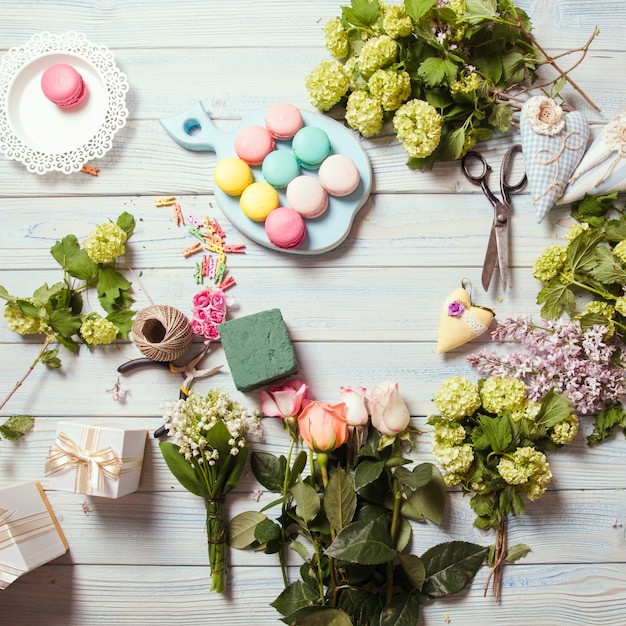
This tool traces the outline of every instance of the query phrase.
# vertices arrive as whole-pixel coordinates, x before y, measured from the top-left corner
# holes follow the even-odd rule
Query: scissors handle
[[[480,153],[473,151],[469,151],[462,157],[462,166],[464,174],[468,180],[477,185],[481,185],[485,182],[488,172],[492,169],[485,159]]]
[[[519,144],[515,144],[508,149],[503,158],[500,176],[500,182],[503,195],[508,196],[511,192],[515,192],[521,190],[525,185],[527,181],[527,176],[525,173],[519,181],[515,183],[510,183],[509,180],[510,175],[513,168],[512,164],[514,156],[518,152],[522,152],[522,146]],[[506,201],[511,200],[507,196]]]

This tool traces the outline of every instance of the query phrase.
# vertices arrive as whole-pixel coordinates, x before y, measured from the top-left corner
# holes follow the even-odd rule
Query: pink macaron
[[[265,116],[265,125],[272,137],[279,140],[287,140],[292,138],[303,126],[303,119],[300,110],[292,104],[281,102],[269,107]]]
[[[260,165],[268,154],[274,150],[275,144],[273,139],[266,128],[258,125],[250,125],[239,131],[234,141],[234,146],[237,156],[251,166],[256,166]]]
[[[289,206],[294,209],[305,218],[312,219],[321,216],[326,210],[328,206],[328,194],[317,178],[310,176],[302,175],[293,179],[288,185],[286,189],[286,195]]]
[[[358,169],[353,161],[347,156],[340,154],[336,154],[328,157],[321,163],[318,172],[320,182],[330,195],[338,197],[346,196],[352,193],[358,187],[360,180],[360,175]]]
[[[277,208],[270,213],[265,220],[265,231],[269,241],[278,248],[286,249],[290,249],[298,247],[304,239],[306,234],[306,225],[301,215],[291,207],[286,207],[282,206]]]
[[[52,65],[45,70],[41,78],[41,89],[46,98],[61,108],[71,108],[79,104],[85,97],[87,93],[87,89],[82,77],[71,65],[61,63]]]

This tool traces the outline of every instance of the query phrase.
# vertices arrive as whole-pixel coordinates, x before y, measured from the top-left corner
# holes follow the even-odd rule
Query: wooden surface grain
[[[554,209],[538,226],[528,192],[515,195],[511,229],[511,278],[506,294],[495,286],[486,294],[480,286],[480,274],[492,214],[483,196],[464,179],[458,163],[439,164],[426,173],[407,169],[404,153],[390,132],[361,143],[373,166],[373,193],[357,216],[346,241],[326,255],[304,257],[275,252],[249,241],[232,226],[214,201],[214,153],[182,150],[165,132],[158,121],[202,103],[221,128],[231,130],[248,111],[284,100],[310,111],[303,77],[324,57],[322,27],[341,7],[335,0],[198,1],[130,0],[0,1],[0,54],[25,43],[37,32],[80,31],[96,44],[109,47],[130,83],[128,124],[115,136],[113,150],[96,162],[100,175],[29,174],[21,164],[0,157],[0,285],[25,296],[42,283],[58,281],[59,271],[49,252],[51,244],[69,232],[84,238],[94,225],[128,210],[138,222],[122,264],[140,309],[156,301],[190,312],[195,285],[193,261],[180,255],[190,237],[173,223],[170,209],[154,207],[154,197],[174,194],[187,212],[218,217],[230,241],[247,243],[246,255],[228,255],[229,270],[236,279],[234,317],[277,306],[283,312],[305,378],[318,398],[336,400],[339,385],[373,386],[384,380],[398,380],[416,425],[424,431],[415,448],[416,459],[431,460],[426,422],[435,389],[450,374],[478,375],[466,364],[465,355],[489,344],[485,336],[444,356],[434,354],[441,301],[466,278],[472,282],[474,303],[495,308],[498,319],[519,313],[538,315],[532,263],[546,246],[563,240],[571,220],[568,207]],[[116,501],[47,489],[43,468],[58,422],[66,418],[88,424],[114,417],[153,430],[161,424],[161,403],[177,395],[179,381],[163,370],[144,370],[122,378],[129,395],[124,403],[115,403],[107,391],[116,381],[118,364],[141,355],[130,342],[73,355],[62,351],[63,368],[53,372],[38,366],[1,414],[31,413],[36,419],[34,431],[18,443],[0,442],[0,486],[40,479],[70,544],[68,554],[26,575],[0,594],[0,622],[4,625],[104,626],[110,624],[276,624],[280,616],[268,605],[283,588],[275,557],[231,550],[228,594],[210,595],[202,502],[181,488],[163,464],[156,441],[149,437],[139,491]],[[626,598],[626,441],[620,436],[591,450],[584,443],[591,424],[584,423],[576,443],[550,458],[554,477],[547,493],[509,526],[511,543],[528,543],[533,552],[505,570],[501,604],[482,594],[488,570],[483,568],[467,592],[424,607],[419,624],[526,626],[624,626]],[[519,0],[532,19],[537,38],[553,55],[582,45],[597,26],[601,30],[588,55],[571,76],[603,110],[596,114],[572,90],[565,91],[569,102],[588,116],[594,132],[626,103],[626,88],[620,79],[626,59],[623,34],[626,5],[618,0]],[[488,545],[494,538],[474,528],[468,498],[452,489],[443,525],[415,525],[411,547],[418,554],[441,540],[464,539]],[[36,356],[38,342],[15,335],[0,320],[0,398],[6,394]],[[248,472],[228,501],[228,516],[257,508],[271,501]],[[250,443],[256,449],[284,454],[288,442],[276,421],[268,420],[261,438]],[[258,393],[237,393],[227,371],[197,383],[199,392],[219,384],[250,405],[258,405]],[[495,137],[479,148],[495,164],[518,135]],[[209,364],[225,363],[219,346],[207,358]]]

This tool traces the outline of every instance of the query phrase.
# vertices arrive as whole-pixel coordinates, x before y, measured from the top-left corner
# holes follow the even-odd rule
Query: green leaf
[[[119,227],[126,232],[128,238],[133,234],[135,227],[136,223],[134,217],[130,214],[128,212],[124,212],[118,217],[116,222]]]
[[[236,549],[244,549],[249,547],[255,543],[255,529],[260,523],[269,519],[263,514],[256,511],[248,511],[235,516],[230,522],[228,526],[228,542],[230,546]]]
[[[620,427],[624,429],[624,433],[626,436],[626,411],[621,403],[614,403],[604,408],[595,418],[594,429],[593,433],[587,437],[588,446],[594,446],[612,435],[615,428]]]
[[[572,414],[573,408],[571,403],[568,398],[555,392],[552,388],[544,397],[541,401],[541,409],[536,421],[540,425],[546,428],[550,428],[568,417]]]
[[[281,530],[278,524],[268,518],[260,522],[254,529],[254,538],[262,545],[266,546],[266,552],[268,552],[269,543],[279,545]]]
[[[109,312],[105,318],[118,328],[118,337],[125,340],[132,328],[133,320],[135,313],[135,311],[128,309],[118,310]]]
[[[352,626],[352,622],[347,614],[343,611],[337,608],[316,606],[317,607],[306,607],[299,610],[282,620],[280,620],[288,624],[298,624],[298,626]]]
[[[401,483],[412,490],[416,490],[428,484],[433,478],[433,471],[436,470],[435,466],[431,463],[423,463],[416,466],[411,470],[403,467],[396,468],[395,475]]]
[[[495,84],[498,84],[501,79],[503,70],[501,57],[498,55],[485,53],[483,54],[477,54],[474,58],[474,64],[480,72]]]
[[[494,106],[488,120],[489,124],[501,132],[507,132],[510,128],[511,123],[513,116],[513,111],[511,107],[508,103],[501,103]]]
[[[397,550],[391,547],[391,542],[388,530],[389,517],[385,511],[376,507],[367,507],[373,511],[372,515],[364,515],[364,519],[359,519],[340,531],[331,545],[326,549],[326,554],[332,557],[351,562],[366,565],[372,565],[390,562],[397,554]]]
[[[422,521],[427,519],[438,525],[442,523],[446,497],[446,489],[444,480],[442,475],[436,466],[432,466],[432,479],[426,484],[407,495],[401,506],[401,512],[405,517],[418,521]]]
[[[608,242],[614,243],[618,243],[626,238],[626,216],[622,215],[619,220],[611,220],[606,223],[604,230],[605,237]]]
[[[429,57],[422,62],[419,67],[417,72],[419,76],[425,83],[428,87],[435,87],[445,82],[448,83],[454,81],[457,75],[457,65],[451,61],[437,57]]]
[[[417,22],[437,4],[437,0],[404,0],[404,4],[407,15]]]
[[[495,0],[467,0],[466,3],[465,13],[464,17],[469,18],[475,16],[489,20],[497,17],[497,12],[498,8]]]
[[[525,544],[517,544],[509,548],[508,547],[505,557],[505,561],[509,563],[515,562],[525,557],[532,550],[529,546]]]
[[[378,0],[351,0],[351,7],[341,6],[342,17],[350,23],[358,28],[367,28],[376,22],[380,13]]]
[[[73,235],[68,235],[60,241],[56,243],[51,249],[51,254],[69,275],[82,280],[89,281],[95,278],[98,274],[99,266],[90,259],[84,249],[80,248],[77,238]]]
[[[120,305],[119,301],[123,294],[129,290],[131,286],[128,280],[117,270],[111,266],[101,266],[98,274],[97,289],[98,296],[100,303],[105,311],[111,311]]]
[[[435,546],[424,553],[421,557],[425,567],[426,577],[422,591],[432,598],[443,597],[458,593],[471,583],[476,573],[483,563],[488,549],[476,544],[459,541],[453,541]]]
[[[351,522],[356,511],[357,499],[353,481],[340,465],[331,477],[325,490],[324,499],[324,508],[328,521],[337,533]]]
[[[372,483],[379,478],[384,469],[384,461],[378,461],[363,460],[356,466],[354,482],[356,491],[360,491],[363,487]]]
[[[523,54],[517,50],[513,50],[502,57],[503,72],[503,79],[505,83],[510,84],[520,83],[523,82],[526,76],[526,60]]]
[[[456,160],[460,158],[465,144],[465,131],[463,127],[460,127],[442,135],[439,147],[439,158],[443,160]]]
[[[8,418],[0,427],[0,433],[5,439],[13,441],[18,440],[33,428],[34,424],[34,420],[31,416],[23,415],[15,415]]]
[[[75,235],[66,235],[61,241],[57,241],[50,249],[51,254],[53,257],[62,267],[66,267],[67,260],[75,255],[80,249],[80,245]]]
[[[426,576],[425,566],[422,561],[418,556],[411,554],[399,554],[398,557],[399,562],[403,570],[415,588],[422,591],[422,589]]]
[[[47,349],[41,356],[39,360],[40,362],[48,367],[56,369],[61,367],[61,361],[58,357],[58,349]]]
[[[606,196],[597,196],[586,194],[583,199],[576,204],[572,210],[572,217],[580,222],[585,222],[595,227],[600,227],[604,222],[609,211],[614,208],[614,202],[617,197],[617,193]]]
[[[164,459],[169,469],[183,487],[195,495],[209,499],[210,495],[198,480],[193,468],[184,458],[179,452],[179,447],[170,442],[160,442],[159,446]]]
[[[291,488],[291,492],[296,502],[296,515],[303,520],[306,525],[313,521],[319,512],[321,507],[319,497],[315,489],[310,485],[300,480]]]
[[[307,453],[303,450],[301,450],[294,461],[289,475],[288,486],[289,488],[295,484],[300,477],[303,470],[306,466],[307,461],[308,457]]]
[[[603,237],[601,232],[593,230],[589,230],[582,233],[573,240],[567,247],[567,265],[575,272],[586,269],[590,269],[595,266],[594,251],[598,244],[602,241]]]
[[[258,482],[269,491],[277,493],[282,493],[284,480],[286,469],[286,460],[284,456],[277,457],[269,453],[263,452],[252,452],[251,457],[251,469],[253,474]]]
[[[291,549],[295,552],[301,557],[303,561],[308,561],[310,555],[309,554],[308,550],[305,545],[301,542],[296,540],[292,540],[289,545]]]
[[[379,626],[415,626],[418,622],[420,602],[418,596],[414,593],[396,593],[393,597],[383,608],[380,615]]]
[[[66,338],[70,338],[78,332],[82,324],[82,319],[80,315],[73,314],[71,310],[67,308],[63,308],[61,309],[53,310],[50,314],[48,320],[49,325],[59,334]]]
[[[565,285],[560,284],[544,286],[537,295],[537,304],[543,305],[540,312],[541,316],[547,319],[555,319],[564,311],[571,315],[575,309],[575,296],[572,290]]]
[[[5,287],[0,285],[0,298],[1,298],[8,301],[14,301],[15,299],[14,297],[9,294]]]
[[[314,605],[319,599],[316,589],[299,580],[289,585],[288,585],[270,605],[278,611],[281,615],[286,616],[291,615],[299,609]]]
[[[512,420],[506,416],[492,418],[481,414],[478,419],[482,429],[483,434],[489,443],[490,448],[497,454],[505,453],[510,447],[514,440],[514,433]]]
[[[588,270],[590,275],[596,280],[606,285],[609,285],[617,283],[621,285],[626,283],[626,272],[623,268],[619,260],[615,257],[607,246],[602,245],[595,248],[592,255],[593,259],[593,264]]]

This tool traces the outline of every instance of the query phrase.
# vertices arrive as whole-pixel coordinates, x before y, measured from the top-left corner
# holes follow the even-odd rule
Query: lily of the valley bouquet
[[[191,390],[186,400],[170,401],[165,406],[166,427],[173,440],[160,442],[160,448],[166,464],[182,486],[193,494],[204,499],[206,511],[206,527],[208,551],[212,582],[210,590],[220,593],[225,592],[228,548],[224,515],[225,495],[237,485],[245,466],[248,450],[246,439],[247,433],[258,433],[260,416],[256,410],[249,411],[245,406],[232,400],[224,390],[213,388],[204,397]]]
[[[280,417],[291,440],[287,457],[264,452],[251,453],[251,470],[264,488],[278,496],[260,511],[248,511],[233,518],[229,528],[231,546],[279,554],[285,588],[272,604],[287,624],[385,625],[417,624],[421,604],[461,591],[469,584],[485,559],[487,548],[467,542],[451,542],[437,545],[418,557],[410,551],[416,521],[441,523],[446,495],[442,476],[432,463],[417,463],[408,454],[413,445],[409,411],[395,383],[384,383],[372,389],[341,387],[337,403],[310,400],[306,383],[295,379],[262,391],[262,410],[266,417]],[[296,554],[300,558],[299,580],[290,581],[287,565]],[[308,449],[295,454],[302,440]]]
[[[433,427],[431,443],[433,454],[445,472],[444,480],[447,486],[460,485],[465,492],[473,494],[470,503],[475,515],[475,526],[488,530],[495,530],[496,542],[488,557],[492,569],[485,588],[492,582],[496,600],[500,597],[502,565],[525,556],[529,549],[525,544],[507,547],[507,523],[509,516],[523,515],[527,501],[534,501],[544,493],[552,477],[546,453],[572,442],[578,431],[578,420],[567,397],[548,391],[539,402],[529,399],[525,382],[508,377],[491,377],[474,382],[459,375],[446,379],[432,398],[440,415],[429,416],[428,423]]]
[[[531,88],[550,87],[555,96],[566,80],[580,91],[535,40],[529,16],[510,0],[406,0],[396,4],[373,0],[351,0],[350,6],[341,6],[341,16],[327,21],[324,31],[324,45],[333,58],[324,60],[306,77],[305,83],[311,103],[323,112],[344,106],[346,124],[367,138],[380,134],[384,123],[390,121],[409,158],[408,165],[412,168],[431,166],[435,161],[459,159],[478,141],[488,139],[493,132],[510,130],[514,112],[520,109],[520,94]],[[559,74],[559,80],[536,84],[537,70],[543,64],[551,65]],[[583,57],[595,33],[588,43],[578,50]]]

